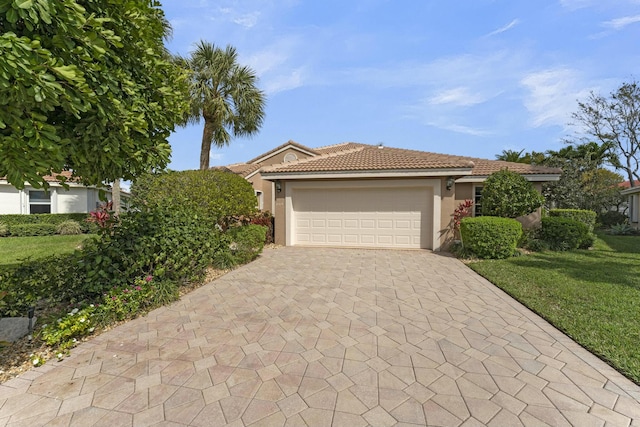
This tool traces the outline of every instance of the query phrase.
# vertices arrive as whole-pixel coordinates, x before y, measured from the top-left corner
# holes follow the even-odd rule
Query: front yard
[[[27,258],[36,259],[42,258],[51,255],[58,255],[71,252],[79,247],[83,241],[91,235],[82,234],[84,235],[61,235],[26,237],[10,237],[0,238],[0,268],[7,265],[17,264],[22,260]]]
[[[592,249],[567,252],[543,252],[502,260],[486,260],[470,263],[470,267],[547,320],[583,346],[606,361],[635,382],[640,384],[640,237],[600,235]]]

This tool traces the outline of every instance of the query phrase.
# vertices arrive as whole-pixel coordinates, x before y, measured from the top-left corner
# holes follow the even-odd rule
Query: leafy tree
[[[264,118],[265,94],[257,88],[257,78],[254,71],[246,66],[240,66],[237,62],[236,49],[228,45],[225,50],[205,41],[200,41],[188,59],[177,57],[177,63],[190,72],[190,109],[186,117],[186,123],[199,123],[201,116],[204,120],[204,125],[200,157],[200,170],[208,169],[211,145],[222,147],[229,144],[232,136],[251,136],[257,132],[261,126]]]
[[[182,70],[173,64],[163,42],[169,27],[157,0],[108,1],[68,0],[28,0],[20,1],[0,0],[0,126],[0,176],[6,176],[9,182],[20,189],[27,182],[36,187],[47,187],[43,176],[71,169],[84,183],[99,185],[119,178],[130,179],[151,168],[164,168],[169,160],[170,150],[167,138],[184,113],[187,105],[186,79]]]
[[[608,97],[603,96],[592,92],[586,102],[578,102],[578,111],[571,116],[579,124],[583,126],[586,133],[600,142],[609,155],[608,162],[617,169],[623,171],[633,187],[635,180],[639,180],[640,158],[640,86],[636,80],[623,84]]]
[[[494,216],[510,218],[514,218],[532,213],[544,204],[544,198],[523,176],[507,169],[503,169],[490,175],[485,182],[482,191],[482,214],[486,216]]]
[[[620,204],[621,200],[618,184],[622,181],[622,177],[604,168],[605,164],[610,163],[610,154],[607,147],[593,142],[567,146],[558,151],[547,151],[547,157],[544,161],[544,165],[562,168],[563,172],[559,181],[546,184],[543,188],[543,193],[550,207],[566,209],[582,209],[591,210],[600,213]]]

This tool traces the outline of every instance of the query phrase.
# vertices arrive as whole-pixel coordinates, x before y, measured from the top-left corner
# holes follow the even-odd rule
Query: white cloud
[[[615,30],[620,30],[629,25],[640,22],[640,15],[632,15],[614,19],[607,21],[603,22],[603,26],[611,28]]]
[[[289,72],[281,74],[271,77],[265,82],[264,89],[267,94],[273,94],[297,88],[303,86],[306,80],[306,75],[304,67],[300,67]]]
[[[451,123],[449,124],[445,123],[433,122],[429,122],[428,125],[457,133],[465,134],[475,136],[487,136],[492,134],[492,132],[485,130],[462,125],[455,124]]]
[[[555,68],[528,74],[520,82],[528,91],[523,103],[531,115],[531,126],[536,127],[551,125],[566,126],[570,119],[571,113],[575,111],[577,106],[577,100],[586,98],[590,91],[582,81],[580,74],[575,70],[568,68]]]
[[[488,37],[503,33],[516,26],[520,23],[520,19],[514,19],[509,23],[504,26],[497,29],[487,34]]]
[[[467,87],[456,87],[456,88],[440,91],[428,99],[427,102],[432,105],[440,105],[447,104],[455,106],[472,106],[484,102],[487,98],[479,93],[474,93]]]
[[[246,28],[251,28],[255,26],[260,16],[260,12],[255,11],[250,13],[244,14],[233,19],[233,22]]]

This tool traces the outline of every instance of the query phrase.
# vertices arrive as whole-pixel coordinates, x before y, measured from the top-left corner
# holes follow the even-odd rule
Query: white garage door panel
[[[363,188],[295,189],[292,196],[294,221],[293,244],[328,246],[338,246],[408,248],[431,248],[431,214],[433,199],[433,191],[428,187],[395,187],[391,188]]]

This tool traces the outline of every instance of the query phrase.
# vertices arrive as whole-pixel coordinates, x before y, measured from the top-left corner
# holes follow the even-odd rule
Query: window
[[[34,214],[51,213],[51,195],[44,191],[29,191],[29,213]]]
[[[482,196],[482,191],[483,187],[481,186],[475,186],[474,189],[474,216],[482,216],[481,202]]]
[[[296,154],[292,153],[287,153],[284,158],[284,162],[289,162],[297,160],[297,158]]]
[[[255,191],[255,194],[257,198],[257,208],[261,210],[263,209],[263,192],[261,191]]]

